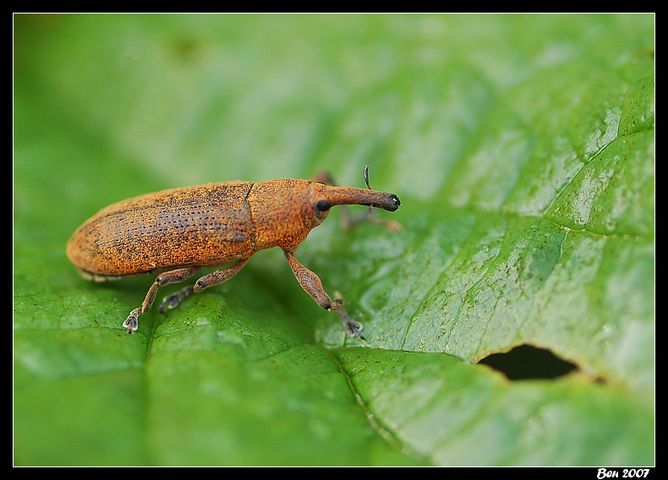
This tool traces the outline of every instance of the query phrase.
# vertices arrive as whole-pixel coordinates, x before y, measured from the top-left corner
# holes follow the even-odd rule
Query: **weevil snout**
[[[342,187],[318,185],[317,187],[324,198],[323,205],[326,203],[329,207],[337,205],[363,205],[377,208],[381,208],[388,211],[393,211],[397,210],[401,203],[396,194],[352,187]]]

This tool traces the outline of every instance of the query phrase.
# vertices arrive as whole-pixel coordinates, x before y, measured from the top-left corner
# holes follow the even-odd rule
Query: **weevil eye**
[[[316,206],[317,210],[323,212],[327,211],[331,208],[332,204],[329,201],[325,200],[321,200],[317,202]]]

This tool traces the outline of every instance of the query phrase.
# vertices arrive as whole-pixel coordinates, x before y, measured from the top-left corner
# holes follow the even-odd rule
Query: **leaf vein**
[[[365,402],[357,388],[350,374],[346,369],[334,351],[328,349],[324,349],[326,353],[336,367],[338,371],[344,378],[348,387],[351,392],[355,402],[361,410],[367,422],[373,431],[391,447],[400,451],[412,453],[399,439],[396,434],[384,425],[381,422]]]

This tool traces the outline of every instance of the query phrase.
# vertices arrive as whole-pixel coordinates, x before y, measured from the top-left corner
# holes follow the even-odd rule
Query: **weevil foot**
[[[141,310],[140,306],[131,311],[127,318],[123,323],[123,327],[127,329],[129,335],[134,332],[138,330],[138,320]]]
[[[345,329],[349,336],[353,337],[357,337],[362,340],[366,340],[362,333],[363,328],[363,324],[360,323],[349,317],[346,319],[341,319]]]
[[[362,340],[366,340],[364,336],[362,335],[363,325],[352,318],[343,306],[343,299],[340,293],[335,291],[334,302],[337,308],[333,308],[339,315],[345,330],[350,337],[357,337]]]
[[[380,219],[376,217],[372,217],[367,220],[373,223],[379,225],[384,228],[392,232],[398,232],[402,229],[401,224],[395,221],[389,220]]]
[[[163,313],[167,310],[175,309],[182,301],[193,293],[193,286],[188,286],[170,295],[164,297],[159,307],[159,312]]]

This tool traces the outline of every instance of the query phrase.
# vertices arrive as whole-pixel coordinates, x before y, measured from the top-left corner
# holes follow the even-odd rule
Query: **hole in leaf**
[[[498,353],[487,356],[478,362],[486,365],[502,373],[511,380],[540,379],[554,379],[568,374],[579,369],[577,365],[563,359],[546,349],[538,348],[527,345],[520,345],[505,353]]]

